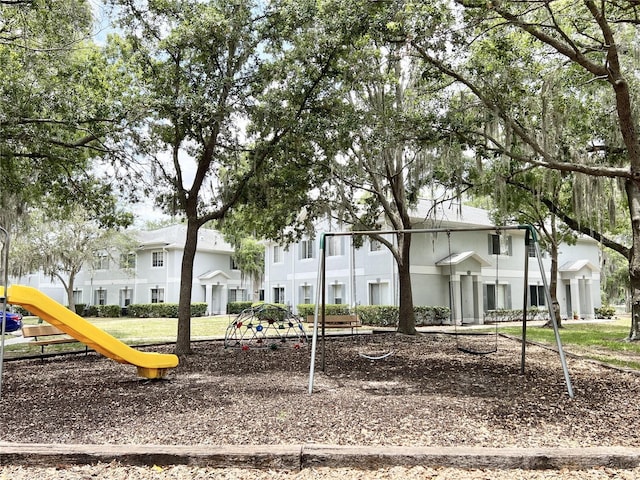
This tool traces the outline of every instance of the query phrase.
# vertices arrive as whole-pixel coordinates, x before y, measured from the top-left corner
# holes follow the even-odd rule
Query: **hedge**
[[[229,302],[227,305],[227,314],[231,315],[235,314],[239,314],[243,311],[252,306],[253,302],[249,301],[238,301],[236,302]]]
[[[484,323],[488,324],[506,322],[515,322],[522,321],[523,315],[522,309],[498,309],[494,310],[488,311],[484,313]],[[527,309],[527,321],[540,320],[546,321],[549,319],[548,310],[546,307],[532,307]]]
[[[345,304],[325,304],[325,315],[348,315],[352,312],[349,306]],[[315,314],[315,304],[299,304],[297,307],[298,315],[304,319],[306,317]]]
[[[601,307],[597,308],[594,309],[595,317],[599,319],[610,319],[614,316],[616,312],[615,307],[606,305]]]
[[[373,305],[369,306],[361,305],[354,308],[364,325],[379,326],[397,326],[399,315],[399,307],[387,305]],[[414,306],[414,311],[417,326],[434,325],[441,325],[449,320],[449,308],[437,306]],[[349,305],[339,304],[341,305],[326,304],[325,309],[325,315],[347,315],[352,313]],[[315,304],[301,304],[297,306],[299,315],[304,318],[315,313]]]
[[[131,304],[127,307],[129,316],[139,318],[158,318],[162,317],[171,318],[178,318],[178,303],[152,303],[150,304]],[[191,304],[191,316],[194,317],[203,316],[206,312],[208,304],[201,302]]]

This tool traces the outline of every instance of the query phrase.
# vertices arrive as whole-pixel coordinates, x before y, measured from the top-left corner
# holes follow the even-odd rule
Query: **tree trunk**
[[[640,340],[640,258],[639,254],[640,250],[640,189],[635,180],[628,180],[626,184],[626,189],[632,225],[632,247],[630,251],[629,262],[629,272],[631,296],[631,327],[629,335],[629,341],[635,341]]]
[[[398,332],[409,335],[416,335],[416,325],[413,304],[412,287],[410,271],[410,256],[411,234],[399,234],[399,258],[397,262],[398,269],[399,289],[399,309]]]
[[[562,329],[562,321],[560,313],[559,304],[557,297],[558,273],[558,246],[556,224],[556,217],[552,213],[551,218],[551,228],[550,249],[551,263],[549,288],[552,305],[552,311],[558,327]],[[551,319],[543,326],[549,328],[554,327]],[[572,311],[567,314],[571,315]]]
[[[185,246],[182,261],[178,313],[178,328],[175,352],[178,355],[187,355],[192,353],[191,346],[191,305],[193,269],[198,239],[198,233],[200,225],[195,219],[189,218],[187,222],[187,228]]]

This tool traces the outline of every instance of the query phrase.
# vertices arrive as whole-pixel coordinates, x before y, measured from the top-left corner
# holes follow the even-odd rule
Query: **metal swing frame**
[[[534,246],[545,293],[545,297],[555,336],[556,344],[564,376],[567,392],[570,398],[574,398],[574,393],[560,336],[558,326],[553,309],[548,283],[545,273],[540,249],[535,228],[531,225],[478,227],[416,229],[404,230],[337,232],[325,232],[321,234],[320,240],[319,264],[316,290],[321,292],[321,300],[315,303],[311,356],[308,384],[308,393],[313,394],[317,344],[319,332],[319,326],[321,325],[322,348],[321,353],[321,368],[325,372],[326,364],[325,333],[326,281],[326,239],[331,236],[342,236],[396,234],[401,233],[405,234],[424,233],[486,231],[493,231],[500,232],[516,230],[525,230],[525,249],[523,303],[523,318],[521,358],[521,375],[525,370],[528,287],[529,256],[527,251],[530,244]]]

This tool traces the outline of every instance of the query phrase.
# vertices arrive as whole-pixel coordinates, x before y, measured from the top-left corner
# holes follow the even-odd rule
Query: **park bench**
[[[325,329],[331,329],[335,328],[350,329],[352,334],[354,333],[355,329],[361,327],[362,323],[360,318],[358,315],[348,314],[346,315],[325,315]],[[314,317],[309,315],[306,322],[313,323]],[[322,328],[322,319],[320,316],[319,321],[319,328]]]
[[[48,345],[71,343],[78,343],[78,340],[67,335],[55,326],[47,324],[39,324],[37,325],[24,325],[22,328],[22,334],[25,339],[30,338],[34,339],[29,343],[41,347],[41,355],[44,355],[44,348]],[[89,348],[85,346],[85,352],[86,354]]]

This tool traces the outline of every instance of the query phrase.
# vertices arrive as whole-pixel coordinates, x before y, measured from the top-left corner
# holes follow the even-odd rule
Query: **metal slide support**
[[[308,387],[308,392],[310,396],[313,392],[317,342],[319,318],[319,302],[316,300],[314,311],[314,318],[311,353],[310,368]],[[317,285],[320,290],[324,293],[324,284],[325,280],[324,269],[324,252],[325,234],[323,233],[320,238],[320,247],[321,253],[319,263]],[[324,353],[323,355],[323,363],[324,361]],[[317,291],[316,293],[316,299],[317,299]]]
[[[9,241],[9,233],[2,227],[0,227],[0,233],[4,238],[4,240],[0,239],[1,243],[0,256],[0,261],[2,265],[2,271],[3,273],[0,285],[4,287],[4,293],[0,299],[2,311],[2,315],[0,339],[0,399],[2,394],[3,365],[4,359],[5,336],[6,330],[6,313],[8,289],[8,273]]]
[[[536,254],[545,292],[545,296],[554,331],[556,343],[564,374],[567,391],[570,398],[574,398],[574,394],[570,377],[568,370],[566,359],[561,340],[553,306],[549,288],[542,261],[542,256],[535,231],[530,225],[529,227],[531,231]]]

